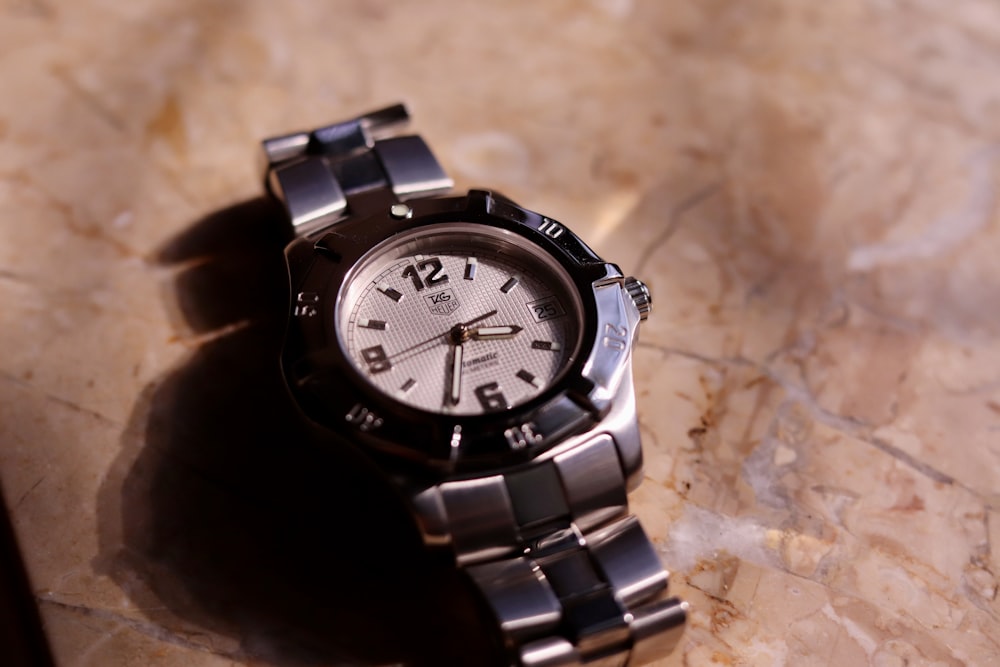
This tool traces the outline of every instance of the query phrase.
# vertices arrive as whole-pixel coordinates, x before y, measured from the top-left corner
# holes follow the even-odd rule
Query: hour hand
[[[499,325],[475,328],[468,331],[468,338],[475,340],[491,340],[508,339],[513,337],[523,330],[522,327],[515,325]]]

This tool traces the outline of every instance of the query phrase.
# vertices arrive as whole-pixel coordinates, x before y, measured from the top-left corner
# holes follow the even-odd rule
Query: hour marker
[[[387,296],[393,300],[397,302],[401,300],[403,296],[403,294],[389,286],[388,284],[383,282],[384,283],[379,283],[376,287],[377,290]]]
[[[518,278],[515,276],[509,279],[500,289],[503,293],[509,293],[517,286],[519,282]]]
[[[450,373],[451,377],[450,391],[446,397],[446,405],[454,406],[459,404],[461,398],[462,376],[462,366],[464,346],[461,343],[452,347],[452,356]]]
[[[476,273],[478,265],[478,260],[474,257],[468,257],[466,264],[464,278],[467,280],[474,280]]]
[[[532,374],[526,370],[522,369],[517,372],[516,377],[531,385],[536,388],[540,388],[541,384],[537,377]]]
[[[358,320],[358,325],[359,327],[377,330],[386,330],[388,324],[384,321],[378,320],[374,320],[362,318]]]
[[[409,378],[404,383],[398,390],[400,394],[405,394],[416,385],[417,381],[413,378]]]
[[[560,344],[556,342],[551,341],[533,340],[530,346],[534,349],[556,351],[560,350],[561,348]]]

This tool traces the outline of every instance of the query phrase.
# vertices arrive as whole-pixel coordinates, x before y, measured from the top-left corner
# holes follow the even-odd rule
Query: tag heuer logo
[[[459,308],[460,305],[451,289],[446,289],[424,297],[431,312],[435,314],[444,315],[449,315]]]

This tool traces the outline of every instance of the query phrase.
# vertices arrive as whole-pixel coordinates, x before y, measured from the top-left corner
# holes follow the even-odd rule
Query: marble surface
[[[640,416],[647,452],[646,479],[631,501],[673,573],[672,589],[693,604],[689,630],[667,665],[935,665],[1000,665],[1000,508],[1000,142],[1000,6],[988,0],[711,1],[593,0],[506,3],[262,2],[3,0],[0,23],[0,480],[57,662],[60,666],[416,664],[433,655],[450,665],[478,641],[453,578],[417,551],[398,507],[383,499],[364,464],[341,453],[321,464],[305,446],[315,434],[291,424],[269,353],[280,336],[282,232],[258,202],[257,138],[311,126],[401,99],[460,186],[489,185],[566,223],[653,290],[656,305],[637,350]]]

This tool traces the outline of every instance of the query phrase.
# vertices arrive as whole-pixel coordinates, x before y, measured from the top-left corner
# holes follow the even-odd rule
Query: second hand
[[[446,338],[453,331],[463,331],[468,327],[474,324],[497,314],[498,310],[493,310],[466,322],[455,325],[451,327],[446,331],[414,345],[413,345],[386,358],[390,361],[410,352],[434,342],[441,338]]]

